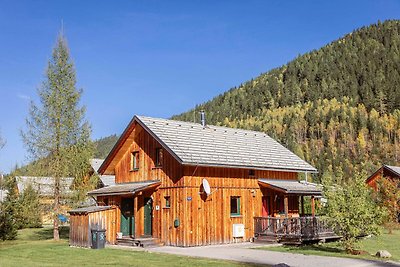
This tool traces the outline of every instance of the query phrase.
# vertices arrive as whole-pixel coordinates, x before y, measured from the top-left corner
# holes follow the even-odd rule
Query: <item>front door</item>
[[[269,196],[263,196],[262,199],[262,217],[266,217],[271,216],[270,207],[270,201],[271,197]]]
[[[135,234],[135,228],[134,207],[134,198],[122,198],[121,201],[121,221],[120,228],[123,236],[134,236]]]
[[[152,199],[150,198],[145,198],[144,201],[145,205],[144,206],[144,235],[147,236],[151,236],[152,234]]]

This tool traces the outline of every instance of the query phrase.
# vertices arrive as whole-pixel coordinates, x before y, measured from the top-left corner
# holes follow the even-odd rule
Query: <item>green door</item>
[[[152,234],[152,199],[150,198],[145,198],[144,201],[145,205],[144,206],[144,235],[147,236],[151,236]]]
[[[135,228],[134,207],[134,199],[132,198],[122,198],[121,201],[121,222],[120,226],[121,230],[123,236],[134,236],[135,234]]]

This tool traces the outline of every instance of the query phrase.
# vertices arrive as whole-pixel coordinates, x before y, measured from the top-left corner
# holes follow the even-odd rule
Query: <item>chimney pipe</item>
[[[205,128],[206,124],[205,113],[203,109],[200,113],[200,115],[201,119],[200,117],[202,127]]]

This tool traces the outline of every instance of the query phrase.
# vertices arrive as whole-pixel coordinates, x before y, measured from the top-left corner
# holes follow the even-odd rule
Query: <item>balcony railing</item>
[[[311,240],[318,240],[328,238],[337,238],[336,234],[333,231],[328,225],[327,218],[314,217],[310,216],[310,217],[255,217],[254,220],[255,237],[274,237],[277,241],[288,240],[297,240],[301,242]]]

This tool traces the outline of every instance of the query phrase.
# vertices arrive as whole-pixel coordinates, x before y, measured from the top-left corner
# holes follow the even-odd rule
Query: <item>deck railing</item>
[[[299,238],[302,240],[310,240],[322,238],[326,236],[334,236],[334,233],[328,224],[327,218],[314,217],[311,216],[307,217],[255,217],[254,222],[255,236],[268,236],[277,237],[278,241],[281,238]]]

